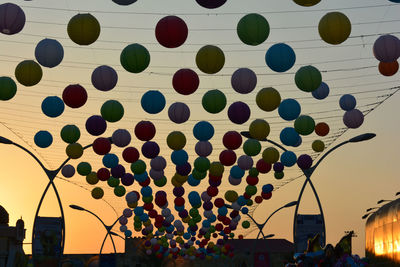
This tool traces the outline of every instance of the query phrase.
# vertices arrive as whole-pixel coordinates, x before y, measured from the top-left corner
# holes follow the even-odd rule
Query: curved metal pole
[[[107,232],[104,238],[100,249],[99,256],[103,255],[102,254],[103,247],[107,238],[109,234],[108,232]]]
[[[49,182],[44,190],[35,213],[33,228],[32,235],[32,255],[34,255],[34,246],[35,242],[33,242],[35,233],[36,222],[38,217],[39,212],[45,196],[46,195],[50,185],[52,186],[56,196],[59,206],[61,214],[62,226],[62,231],[63,231],[61,243],[61,255],[63,255],[65,242],[65,219],[64,212],[60,196],[58,192],[57,188],[54,183],[54,179],[59,172],[62,168],[71,158],[69,157],[55,170],[51,170],[47,169],[41,161],[30,151],[17,143],[11,141],[10,145],[11,144],[21,149],[30,155],[41,167],[46,174],[49,180]],[[92,144],[83,147],[83,151],[84,150],[92,146]]]
[[[112,225],[106,225],[102,219],[97,215],[89,210],[85,209],[82,210],[85,211],[91,214],[99,220],[102,224],[106,230],[107,232],[101,246],[99,255],[103,254],[102,253],[103,247],[107,238],[109,235],[112,242],[114,250],[114,253],[117,253],[116,250],[115,244],[112,236],[110,233],[110,232],[113,227],[118,221],[122,216],[118,217],[113,223]]]
[[[297,224],[296,220],[298,215],[298,211],[301,199],[306,185],[309,183],[312,190],[317,201],[318,206],[320,211],[322,221],[323,231],[322,241],[322,245],[325,245],[326,241],[326,228],[323,210],[322,207],[319,197],[313,184],[311,180],[311,177],[316,168],[317,168],[324,158],[326,158],[331,152],[340,147],[350,142],[347,140],[335,146],[326,152],[314,165],[314,166],[307,170],[302,170],[306,178],[300,191],[297,204],[295,209],[293,225],[293,238],[295,246],[296,246],[297,242],[296,235]]]

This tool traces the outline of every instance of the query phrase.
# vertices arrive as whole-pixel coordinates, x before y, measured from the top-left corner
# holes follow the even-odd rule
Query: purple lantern
[[[213,149],[212,144],[210,142],[206,141],[199,141],[198,143],[197,141],[195,148],[195,152],[201,157],[206,157],[210,155]]]
[[[115,178],[121,178],[126,174],[125,169],[122,165],[118,164],[118,165],[112,168],[111,169],[111,175]]]
[[[153,141],[147,141],[142,145],[142,149],[141,150],[144,157],[151,159],[157,157],[160,151],[160,149],[157,143]]]
[[[11,3],[5,3],[0,5],[0,32],[7,35],[12,35],[17,33],[21,31],[23,28],[25,24],[26,18],[24,12],[18,5]]]
[[[170,119],[170,120],[178,124],[186,122],[189,119],[190,115],[190,110],[188,106],[184,103],[180,102],[175,102],[169,107],[168,111],[168,115]]]
[[[393,62],[397,60],[399,58],[400,54],[400,42],[398,38],[392,35],[386,34],[388,35],[383,35],[378,38],[375,42],[373,48],[373,53],[376,59],[382,62]]]
[[[151,168],[157,171],[161,171],[165,169],[167,163],[163,156],[158,156],[154,158],[150,161],[150,164]]]
[[[257,82],[257,77],[255,73],[251,70],[247,68],[240,68],[234,72],[231,78],[231,84],[233,89],[237,92],[243,94],[247,94],[251,92],[255,89]]]
[[[129,173],[125,173],[122,177],[121,180],[122,184],[126,186],[129,186],[133,184],[134,180],[134,179],[133,175]]]
[[[239,101],[231,104],[228,110],[228,116],[231,121],[236,124],[242,124],[246,122],[249,119],[250,115],[250,109],[246,103]]]
[[[237,163],[240,168],[244,170],[249,170],[253,165],[253,158],[252,160],[251,156],[245,155],[243,155],[238,158]]]
[[[87,119],[85,126],[88,133],[94,136],[98,136],[104,133],[107,127],[107,126],[106,122],[102,116],[97,115],[93,115]]]
[[[156,170],[152,168],[151,167],[149,174],[152,179],[157,180],[162,179],[164,176],[164,171],[162,170]]]
[[[312,156],[310,156],[306,154],[303,154],[299,156],[297,160],[297,164],[299,167],[300,168],[304,170],[305,169],[309,169],[312,165],[313,161],[311,157]]]
[[[230,175],[228,179],[230,184],[235,186],[240,184],[242,180],[243,179],[236,179],[231,176]]]
[[[92,83],[95,88],[101,91],[108,91],[112,89],[116,86],[118,80],[118,76],[116,71],[111,67],[106,65],[103,65],[98,67],[92,72],[91,79]]]
[[[364,120],[364,116],[362,112],[360,110],[356,109],[351,109],[353,110],[346,111],[343,117],[343,121],[345,125],[349,128],[350,128],[354,129],[359,127],[363,124]]]
[[[72,177],[75,173],[75,169],[72,165],[68,164],[66,165],[62,168],[61,172],[64,177],[68,178]]]
[[[196,0],[197,3],[201,6],[205,8],[212,9],[217,8],[223,5],[228,0]]]
[[[124,147],[128,145],[131,141],[131,136],[129,132],[125,129],[119,129],[115,131],[114,132],[112,135],[112,143],[119,147]]]
[[[191,167],[190,163],[186,162],[185,164],[181,165],[177,165],[176,167],[176,171],[179,175],[186,176],[190,174],[192,168]]]

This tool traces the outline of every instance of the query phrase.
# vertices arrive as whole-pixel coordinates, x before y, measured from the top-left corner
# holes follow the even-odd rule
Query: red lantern
[[[270,193],[262,193],[262,198],[266,200],[270,199],[272,196],[272,192],[268,192]]]
[[[98,137],[93,143],[93,149],[96,154],[100,155],[104,155],[110,152],[111,148],[111,144],[108,138]]]
[[[258,184],[259,180],[258,177],[256,177],[248,176],[246,179],[246,181],[248,184],[253,186]]]
[[[319,122],[321,123],[316,124],[315,129],[315,133],[319,136],[326,136],[329,132],[330,129],[327,123],[323,122]]]
[[[261,196],[257,196],[255,197],[255,201],[258,205],[259,204],[263,201],[263,197]]]
[[[189,95],[193,93],[198,89],[199,83],[199,78],[196,72],[190,69],[186,68],[185,69],[181,69],[176,72],[173,77],[172,83],[175,90],[179,93],[183,95]]]
[[[272,166],[271,164],[266,162],[262,159],[261,159],[257,161],[256,165],[256,169],[261,173],[267,173],[271,170]]]
[[[103,181],[107,181],[110,177],[110,171],[106,168],[100,168],[97,172],[97,176],[99,179],[99,180]]]
[[[207,189],[207,194],[212,197],[216,197],[214,196],[218,195],[218,189],[217,187],[209,186]]]
[[[126,162],[131,163],[136,162],[139,158],[139,151],[134,147],[129,147],[125,148],[122,154],[123,158]]]
[[[152,122],[148,121],[140,121],[135,127],[134,131],[137,138],[142,141],[148,141],[152,139],[155,135],[156,131],[156,129]]]
[[[155,34],[158,41],[162,46],[169,48],[175,48],[181,46],[185,42],[188,35],[188,29],[186,23],[180,18],[176,16],[166,16],[159,21],[156,26],[155,30]]]
[[[240,134],[238,132],[234,131],[229,131],[225,133],[223,137],[223,142],[224,146],[228,149],[234,150],[240,147],[242,143],[242,138]]]
[[[219,156],[219,161],[225,166],[229,166],[233,165],[236,161],[236,153],[232,150],[225,150],[221,152]]]
[[[397,73],[398,69],[399,69],[399,65],[397,61],[393,61],[395,62],[380,62],[378,68],[380,73],[385,76],[392,76]]]
[[[66,105],[72,108],[77,108],[81,107],[86,103],[88,96],[86,90],[81,85],[77,84],[73,84],[66,87],[63,92],[62,97],[63,100]]]

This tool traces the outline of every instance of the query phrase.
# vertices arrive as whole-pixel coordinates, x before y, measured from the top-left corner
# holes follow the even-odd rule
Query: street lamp
[[[70,204],[69,207],[76,210],[83,211],[87,212],[91,214],[99,220],[102,224],[106,230],[107,232],[103,240],[100,250],[99,255],[101,255],[106,240],[108,236],[110,236],[115,254],[117,253],[116,250],[115,244],[112,236],[118,236],[122,238],[122,237],[115,233],[111,231],[111,230],[118,221],[123,215],[119,217],[115,220],[113,224],[109,225],[106,225],[102,219],[97,215],[91,211],[77,205]]]
[[[297,241],[296,234],[297,220],[298,210],[304,190],[308,182],[310,186],[317,201],[321,217],[322,225],[323,229],[322,238],[322,245],[325,245],[326,241],[326,230],[324,216],[321,203],[319,197],[313,184],[311,180],[311,177],[315,170],[317,168],[324,158],[336,149],[346,144],[351,143],[356,143],[369,140],[375,137],[377,135],[373,133],[366,133],[354,137],[347,140],[333,147],[324,154],[313,166],[308,169],[301,169],[306,178],[304,182],[300,191],[296,206],[294,215],[293,230],[293,238],[295,246],[295,250],[297,251]],[[271,140],[264,138],[266,139],[260,140],[263,141],[268,142],[278,147],[284,151],[287,151],[287,149],[278,143]],[[249,131],[244,131],[240,133],[247,138],[252,138]]]
[[[61,218],[62,226],[61,224],[63,234],[62,235],[61,247],[60,252],[61,250],[61,257],[63,254],[65,242],[65,218],[63,208],[59,194],[56,185],[54,184],[54,180],[57,175],[60,171],[71,158],[69,157],[57,168],[53,170],[50,170],[44,166],[44,164],[30,151],[26,148],[19,144],[14,142],[11,140],[0,135],[0,144],[13,145],[21,149],[27,153],[35,159],[35,160],[41,167],[47,176],[49,181],[41,197],[35,214],[33,227],[32,234],[32,255],[34,259],[36,253],[35,246],[35,242],[33,242],[35,235],[35,230],[39,212],[45,196],[51,185],[56,195],[61,214]],[[83,147],[83,151],[84,150],[92,146],[92,144]]]
[[[244,214],[246,215],[253,221],[258,228],[259,230],[259,232],[256,239],[259,239],[260,234],[262,234],[264,240],[275,235],[274,234],[270,235],[264,235],[263,230],[264,227],[271,217],[280,210],[286,208],[294,206],[297,204],[297,201],[292,201],[279,208],[272,213],[262,224],[256,222],[255,220],[250,214],[246,213]],[[225,204],[226,207],[232,209],[232,206],[227,204]],[[240,212],[241,210],[243,214],[243,212],[241,209]]]

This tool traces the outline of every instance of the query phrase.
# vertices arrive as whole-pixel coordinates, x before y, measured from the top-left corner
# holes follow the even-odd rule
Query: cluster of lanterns
[[[373,53],[376,59],[380,61],[378,68],[380,73],[385,76],[392,76],[398,72],[399,66],[397,60],[400,56],[400,41],[397,37],[393,35],[387,34],[388,35],[383,35],[378,38],[375,42],[373,46]]]
[[[72,159],[80,159],[87,148],[91,147],[102,159],[102,167],[94,171],[90,163],[82,161],[75,167],[69,164],[64,166],[61,171],[64,177],[71,178],[76,172],[86,178],[87,184],[96,185],[91,192],[93,198],[100,199],[104,196],[104,190],[98,184],[103,182],[113,189],[116,197],[125,197],[127,206],[119,220],[121,232],[127,237],[133,236],[127,226],[129,218],[133,219],[134,230],[146,237],[144,244],[147,253],[162,257],[212,258],[233,256],[231,247],[223,242],[232,237],[242,218],[240,214],[248,214],[248,206],[270,199],[274,188],[271,184],[264,184],[258,193],[259,173],[265,174],[273,170],[275,179],[284,178],[284,169],[296,165],[303,170],[311,168],[313,161],[310,155],[305,154],[297,156],[293,151],[285,150],[282,154],[273,146],[262,149],[261,142],[267,138],[270,132],[270,124],[262,119],[254,119],[249,126],[249,139],[243,140],[241,134],[235,131],[228,131],[223,135],[222,142],[225,148],[219,154],[219,160],[212,163],[208,157],[214,152],[211,142],[215,129],[209,121],[198,121],[193,128],[193,135],[198,141],[195,146],[196,158],[191,164],[186,147],[186,135],[180,131],[171,131],[165,140],[171,151],[170,160],[175,166],[175,173],[169,181],[174,187],[172,196],[162,189],[167,183],[165,172],[167,161],[160,153],[160,147],[153,139],[156,134],[156,126],[150,121],[139,121],[134,128],[134,136],[143,143],[139,149],[131,145],[132,135],[127,129],[116,129],[110,137],[103,137],[109,123],[115,123],[121,120],[125,113],[123,105],[119,101],[110,99],[103,103],[98,115],[89,116],[85,124],[85,131],[95,137],[94,144],[84,147],[79,142],[81,131],[76,125],[68,124],[61,129],[60,136],[66,144],[66,155]],[[302,136],[308,136],[315,132],[321,138],[329,134],[329,126],[324,122],[317,122],[310,116],[302,113],[300,103],[292,98],[283,99],[276,88],[266,87],[257,92],[255,102],[260,110],[267,112],[277,111],[282,120],[293,122],[293,126],[282,129],[279,136],[281,143],[288,147],[299,147],[302,143]],[[34,86],[40,82],[43,74],[42,68],[53,68],[59,65],[64,57],[63,47],[57,40],[45,38],[38,43],[35,50],[35,60],[24,60],[15,67],[15,79],[24,86]],[[67,108],[77,109],[84,106],[88,99],[87,89],[78,84],[69,84],[63,91],[62,96],[48,96],[41,102],[42,113],[51,118],[60,117]],[[184,45],[189,31],[184,20],[176,16],[167,16],[159,20],[155,28],[155,36],[160,45],[170,50]],[[99,38],[101,30],[99,21],[92,14],[78,14],[70,19],[67,28],[67,34],[74,43],[83,46],[91,45]],[[237,36],[245,45],[256,46],[265,42],[270,32],[269,23],[263,16],[253,13],[242,16],[237,25]],[[318,28],[321,39],[330,44],[336,45],[345,41],[351,33],[351,23],[343,13],[331,12],[321,18]],[[393,35],[385,35],[378,38],[374,45],[374,55],[380,61],[379,70],[384,75],[390,76],[397,72],[400,53],[400,41]],[[329,86],[323,82],[321,72],[315,66],[302,66],[295,73],[294,82],[299,90],[311,94],[317,100],[325,99],[329,94]],[[120,53],[120,63],[125,71],[136,74],[143,72],[150,64],[150,53],[142,44],[134,43],[126,46]],[[296,54],[290,46],[284,43],[278,43],[271,46],[265,53],[265,63],[273,72],[282,73],[291,69],[296,61]],[[205,45],[196,53],[195,62],[199,70],[206,74],[217,74],[225,65],[225,54],[218,46]],[[21,8],[13,3],[0,4],[0,32],[9,35],[19,33],[25,25],[25,15]],[[171,77],[173,89],[179,94],[187,96],[196,92],[200,84],[199,76],[193,69],[183,68],[176,71]],[[231,88],[238,94],[251,94],[257,86],[257,76],[251,69],[242,67],[235,70],[231,76]],[[102,64],[93,70],[91,80],[93,87],[100,91],[114,90],[118,82],[118,74],[114,68]],[[356,108],[356,99],[351,95],[342,95],[339,104],[344,111],[343,122],[349,128],[359,128],[364,120],[363,113]],[[227,98],[222,91],[216,89],[205,92],[200,103],[206,112],[216,114],[222,112],[227,106]],[[142,95],[140,103],[143,110],[152,115],[162,112],[166,105],[166,99],[160,91],[150,90]],[[249,104],[237,100],[227,107],[227,117],[234,124],[241,125],[247,123],[251,116]],[[186,103],[176,102],[168,107],[168,117],[173,123],[180,124],[189,121],[190,109]],[[15,81],[9,77],[0,77],[0,100],[11,100],[18,90]],[[244,191],[227,190],[223,198],[218,195],[224,172],[229,167],[229,185],[236,186],[241,184],[244,176],[247,184]],[[49,131],[38,131],[33,138],[39,148],[48,148],[54,140]],[[222,7],[227,0],[195,0],[201,7],[212,9]],[[200,194],[196,191],[188,191],[186,202],[184,185],[187,184],[193,188],[199,185],[204,179],[210,185]],[[321,0],[293,0],[296,4],[307,7],[317,5]],[[311,148],[316,152],[321,152],[326,148],[323,140],[314,140]],[[111,0],[119,5],[125,6],[136,2],[136,0]],[[123,149],[121,157],[111,152],[113,146]],[[136,182],[141,190],[126,190]],[[241,224],[243,228],[249,228],[251,222],[243,220]],[[177,215],[173,216],[172,207]],[[123,166],[130,165],[130,170]]]

